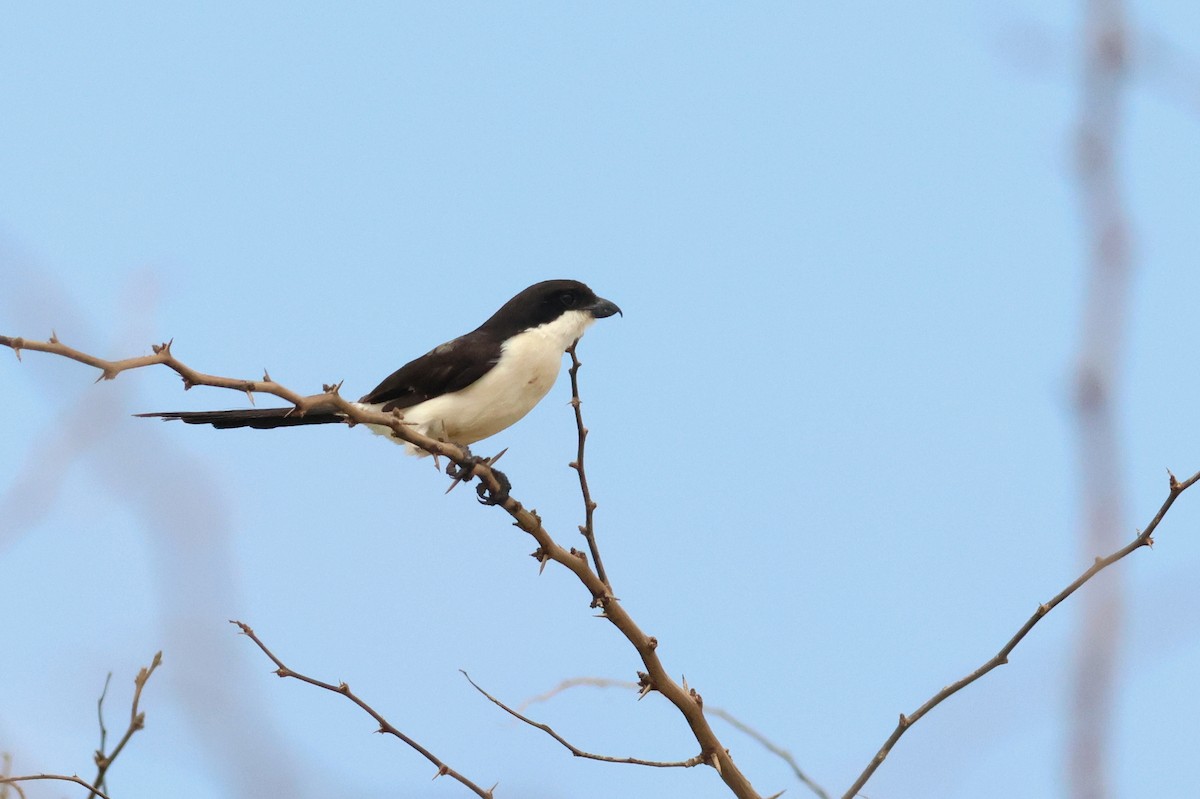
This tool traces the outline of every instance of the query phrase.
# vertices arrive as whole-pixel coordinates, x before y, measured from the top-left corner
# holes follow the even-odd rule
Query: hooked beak
[[[623,315],[621,309],[614,303],[608,300],[602,298],[598,298],[595,302],[587,308],[594,318],[605,318],[617,314]]]

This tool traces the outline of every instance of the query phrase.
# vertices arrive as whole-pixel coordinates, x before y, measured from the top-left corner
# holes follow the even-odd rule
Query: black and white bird
[[[401,411],[403,420],[419,433],[464,447],[498,433],[523,418],[550,390],[559,374],[564,351],[577,341],[595,320],[622,313],[615,303],[599,297],[585,284],[570,279],[539,282],[520,292],[475,330],[438,346],[395,371],[356,403],[362,408],[384,412]],[[347,422],[344,416],[332,410],[314,410],[300,416],[292,407],[238,410],[148,413],[138,415],[208,425],[221,429],[248,427],[258,429]],[[391,436],[411,454],[422,456],[429,453]],[[390,427],[369,425],[376,433],[392,436]]]

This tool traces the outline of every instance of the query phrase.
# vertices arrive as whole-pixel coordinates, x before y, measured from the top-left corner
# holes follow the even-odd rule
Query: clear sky
[[[581,278],[626,313],[597,323],[580,347],[597,531],[615,589],[675,675],[787,748],[816,780],[840,795],[904,713],[993,654],[1031,613],[1093,559],[1077,545],[1079,485],[1069,395],[1086,256],[1071,154],[1079,99],[1079,3],[938,3],[12,4],[0,32],[0,333],[61,340],[115,358],[173,338],[177,356],[208,373],[273,378],[306,393],[338,379],[356,397],[405,361],[478,324],[515,292],[541,278]],[[165,661],[142,697],[147,723],[109,774],[113,797],[465,797],[341,698],[270,676],[268,661],[226,621],[247,620],[293,669],[350,685],[396,724],[470,777],[512,799],[729,795],[711,770],[664,771],[578,761],[540,732],[512,723],[461,679],[460,667],[496,695],[516,703],[572,676],[632,679],[640,663],[561,568],[537,574],[532,541],[431,468],[363,430],[216,431],[130,418],[132,412],[245,406],[242,395],[181,386],[165,369],[96,385],[88,368],[33,353],[0,361],[0,620],[0,745],[20,772],[93,773],[96,698],[110,669],[109,730],[120,734],[136,670],[161,648]],[[1194,422],[1200,123],[1196,98],[1200,6],[1178,1],[1132,4],[1139,66],[1125,104],[1120,168],[1138,261],[1120,400],[1130,537],[1166,496],[1166,473],[1200,470],[1200,432]],[[866,789],[869,797],[1058,797],[1076,610],[1070,601],[1039,626],[1006,666],[939,708],[908,733]],[[1192,794],[1200,670],[1200,495],[1184,495],[1148,550],[1117,565],[1129,596],[1114,770],[1121,797]],[[566,377],[527,419],[475,449],[500,450],[517,496],[568,546],[581,543]],[[681,760],[696,752],[685,726],[663,700],[580,688],[533,711],[580,747],[614,755]],[[718,722],[718,732],[761,792],[807,796],[779,760]],[[63,796],[66,788],[40,785],[30,797]]]

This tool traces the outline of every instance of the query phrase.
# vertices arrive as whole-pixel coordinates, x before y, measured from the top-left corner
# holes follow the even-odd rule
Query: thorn
[[[1147,536],[1145,540],[1145,545],[1152,548],[1154,544],[1153,536]]]
[[[510,448],[506,447],[497,454],[488,459],[486,463],[490,466],[493,465],[501,459],[508,450]]]
[[[710,762],[719,775],[722,774],[722,770],[719,759],[715,752],[710,757]]]
[[[1175,492],[1179,490],[1179,482],[1173,473],[1168,467],[1167,471],[1169,478],[1169,487],[1171,492]]]
[[[248,387],[245,391],[249,402],[252,406],[255,405],[255,401],[254,394]]]
[[[60,343],[55,330],[52,327],[52,331],[49,339],[49,343],[56,344]]]
[[[447,765],[442,764],[433,778],[435,780],[440,777],[444,776],[449,773],[449,769]]]

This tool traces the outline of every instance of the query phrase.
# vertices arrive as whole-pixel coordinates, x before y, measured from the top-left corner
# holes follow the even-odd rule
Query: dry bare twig
[[[577,757],[613,763],[638,765],[663,768],[689,768],[704,763],[703,757],[698,755],[683,761],[654,761],[631,757],[617,757],[591,753],[574,746],[548,725],[533,720],[512,708],[486,691],[473,680],[466,671],[460,669],[460,672],[475,689],[493,703],[514,717],[546,733]]]
[[[111,799],[104,792],[75,775],[60,775],[42,774],[5,777],[0,778],[0,784],[11,784],[21,797],[24,797],[24,791],[19,787],[18,782],[41,780],[55,780],[75,783],[89,790],[93,796],[97,796],[101,799]]]
[[[96,787],[89,795],[89,799],[99,793],[96,789],[103,788],[107,771],[135,733],[144,728],[146,714],[139,712],[140,698],[146,683],[153,672],[162,664],[162,651],[155,654],[149,667],[142,667],[135,679],[135,689],[132,701],[129,726],[109,755],[104,753],[106,730],[103,722],[102,705],[110,681],[106,679],[105,688],[98,703],[98,712],[101,730],[101,744],[99,749],[93,754],[98,770],[93,783]]]
[[[542,563],[553,560],[571,571],[590,594],[592,606],[602,609],[602,617],[610,621],[636,650],[646,670],[638,673],[642,696],[656,690],[678,709],[701,748],[703,762],[712,766],[737,799],[761,799],[759,794],[735,763],[704,715],[700,694],[672,679],[657,653],[658,640],[642,630],[580,552],[560,546],[546,530],[537,514],[510,496],[498,503],[514,520],[514,525],[534,538],[538,546],[533,555]],[[313,410],[332,410],[344,415],[349,423],[381,425],[390,428],[395,436],[435,455],[445,456],[464,470],[463,475],[478,477],[495,497],[503,488],[490,465],[471,458],[457,446],[422,435],[404,423],[401,413],[385,413],[365,410],[342,398],[338,392],[340,385],[326,385],[323,393],[305,397],[271,380],[266,373],[262,380],[246,380],[215,376],[196,371],[172,356],[170,342],[152,347],[154,354],[112,362],[65,346],[54,336],[44,342],[0,335],[0,346],[8,346],[18,354],[24,350],[54,354],[101,369],[101,379],[113,379],[123,371],[155,365],[167,366],[182,377],[186,388],[201,385],[230,389],[248,394],[263,393],[277,396],[294,405],[297,413],[303,414]]]
[[[578,440],[577,457],[569,465],[578,475],[585,511],[585,524],[578,528],[587,541],[597,575],[605,585],[611,589],[611,584],[605,572],[595,538],[594,525],[594,512],[597,507],[591,496],[584,465],[585,443],[589,431],[584,425],[581,410],[581,401],[578,384],[578,372],[582,364],[575,351],[580,340],[576,340],[566,351],[573,361],[569,373],[572,392],[571,405],[573,409],[577,427]]]
[[[336,685],[318,680],[290,669],[263,643],[250,626],[240,621],[231,620],[230,623],[236,625],[242,633],[251,639],[276,666],[275,674],[282,678],[290,677],[319,688],[344,696],[372,717],[379,725],[378,732],[392,735],[406,744],[425,758],[437,768],[435,778],[447,775],[484,799],[493,799],[494,786],[490,789],[484,789],[447,765],[426,748],[394,726],[375,709],[351,691],[347,683],[343,682]]]
[[[1105,557],[1097,557],[1091,566],[1048,602],[1041,605],[1003,647],[992,657],[971,673],[937,692],[910,715],[901,714],[897,726],[850,788],[843,795],[842,799],[853,799],[886,758],[900,737],[916,722],[943,701],[982,677],[995,668],[1008,662],[1008,656],[1040,620],[1098,573],[1137,549],[1153,545],[1152,535],[1175,501],[1183,492],[1200,480],[1200,471],[1181,482],[1169,472],[1169,493],[1148,526],[1126,545]]]
[[[829,794],[803,771],[791,752],[775,743],[757,729],[747,724],[725,709],[709,705],[705,709],[706,714],[720,718],[764,747],[767,751],[783,760],[791,769],[794,776],[820,799],[829,799]],[[549,690],[524,700],[517,708],[522,711],[531,705],[545,702],[559,694],[576,687],[617,688],[637,691],[639,686],[634,682],[600,677],[576,677],[565,679]]]

